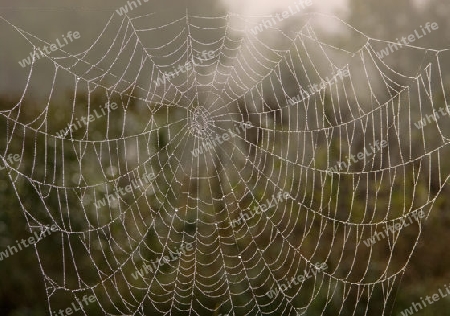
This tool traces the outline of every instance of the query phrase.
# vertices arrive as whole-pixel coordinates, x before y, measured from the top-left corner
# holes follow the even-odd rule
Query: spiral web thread
[[[448,177],[440,157],[449,141],[444,118],[418,130],[413,123],[434,112],[438,100],[447,105],[441,64],[447,52],[414,47],[402,47],[421,57],[421,63],[412,74],[401,73],[376,55],[376,49],[390,44],[368,37],[347,25],[354,33],[365,38],[365,44],[353,52],[321,41],[307,14],[298,31],[290,35],[277,24],[262,32],[280,40],[278,46],[247,30],[256,20],[234,14],[216,17],[196,16],[188,13],[160,23],[157,13],[133,17],[113,15],[97,39],[87,50],[74,56],[62,50],[32,64],[21,101],[0,113],[7,126],[6,149],[1,156],[31,231],[56,223],[59,231],[34,246],[47,289],[49,312],[57,310],[59,296],[81,299],[84,294],[96,296],[96,302],[83,308],[84,314],[131,315],[301,315],[365,315],[371,310],[389,316],[398,285],[420,236],[422,220],[413,220],[412,224],[367,247],[364,240],[422,209],[427,215]],[[47,84],[48,102],[30,109],[27,102],[34,77],[43,64],[54,70]],[[83,115],[87,116],[106,102],[116,102],[119,108],[60,137],[57,132]],[[388,146],[340,170],[329,170],[350,153],[356,154],[377,141],[387,140]],[[64,80],[72,80],[71,111],[64,111],[54,95]],[[196,57],[208,50],[214,56],[156,85],[158,78],[186,63],[194,63]],[[151,173],[152,179],[100,207],[98,201]],[[155,271],[144,273],[142,267],[189,245],[193,247],[172,260],[157,262]],[[311,270],[316,263],[327,263],[327,268],[294,285],[288,281]],[[212,145],[196,157],[191,153],[216,137],[229,133],[230,140]],[[36,49],[46,42],[12,25]],[[325,78],[332,79],[327,85],[299,99],[294,98]],[[9,165],[6,156],[19,146],[21,159],[17,166]],[[30,205],[20,188],[29,188],[41,203]],[[287,191],[289,197],[277,200],[263,212],[257,212],[265,202]],[[349,70],[349,77],[336,78],[339,71]],[[239,130],[240,123],[251,122],[251,127]],[[53,114],[63,117],[59,122],[48,119]],[[44,243],[50,243],[54,251],[44,251]],[[230,225],[242,217],[240,224]],[[267,292],[277,290],[271,298]]]

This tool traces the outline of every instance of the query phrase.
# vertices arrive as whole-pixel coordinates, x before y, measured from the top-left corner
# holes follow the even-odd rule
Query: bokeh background
[[[398,0],[357,1],[353,0],[313,0],[313,11],[335,15],[366,35],[373,38],[395,41],[396,38],[410,34],[425,22],[437,22],[440,29],[416,41],[413,45],[436,49],[450,48],[450,4],[445,0],[416,1]],[[116,9],[126,4],[125,1],[5,1],[0,4],[0,15],[11,23],[49,42],[70,31],[80,31],[81,39],[67,46],[67,51],[76,54],[84,50],[94,41]],[[447,252],[450,221],[448,214],[448,201],[449,189],[445,185],[422,228],[422,235],[399,285],[393,301],[389,303],[393,315],[397,315],[421,297],[435,293],[450,282],[450,256]],[[46,292],[36,253],[32,246],[0,262],[0,311],[2,315],[48,315],[48,304]],[[19,66],[18,61],[29,55],[31,47],[10,24],[0,19],[0,110],[8,109],[20,99],[27,82],[28,71]],[[12,187],[6,170],[0,170],[0,251],[19,240],[31,236],[18,196],[25,207],[39,213],[39,200],[31,187],[19,182],[16,187]],[[144,5],[146,12],[163,12],[167,9],[182,12],[188,9],[190,13],[200,15],[221,15],[231,11],[245,15],[267,15],[287,7],[291,1],[225,1],[210,1],[150,1]],[[337,47],[359,45],[360,40],[353,31],[329,21],[322,24],[323,36]],[[40,77],[44,83],[52,74],[51,69],[43,69],[37,74],[24,105],[30,109],[44,100],[48,92],[48,86],[39,86]],[[68,81],[60,83],[53,99],[58,100],[61,110],[47,119],[64,124],[59,115],[71,108],[70,96],[74,86]],[[415,55],[399,52],[390,57],[389,64],[399,72],[414,73],[420,62]],[[416,315],[447,315],[450,308],[450,298],[445,298],[421,311]],[[52,235],[44,246],[49,255],[47,264],[57,269],[62,260],[53,249],[62,241]],[[31,135],[23,138],[21,142],[9,143],[11,152],[21,152],[23,148],[32,151],[35,140]],[[8,143],[8,121],[3,115],[0,119],[0,147],[2,154]],[[435,176],[429,179],[432,187],[439,187],[438,176],[450,168],[445,168],[429,172]],[[444,64],[443,82],[446,87],[450,85],[449,70]],[[138,110],[134,111],[132,103],[130,113],[138,124],[143,124]],[[287,30],[296,28],[295,20],[289,19],[281,26]],[[33,158],[23,160],[23,168],[29,171],[32,167]],[[75,157],[67,157],[66,164],[75,163]],[[72,301],[68,300],[60,304],[68,307]],[[21,115],[32,117],[34,113],[30,111]],[[343,311],[341,315],[351,315],[353,311]],[[105,100],[99,97],[97,103],[102,105]],[[368,315],[379,315],[378,311],[372,313],[369,309]],[[444,99],[436,108],[445,106]],[[58,209],[58,202],[54,201],[53,208]],[[327,315],[337,315],[335,309]],[[355,315],[363,315],[361,311],[355,311]],[[167,21],[173,17],[168,13]]]

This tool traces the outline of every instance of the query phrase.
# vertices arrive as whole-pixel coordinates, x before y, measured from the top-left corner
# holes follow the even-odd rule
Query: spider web
[[[437,104],[447,104],[441,65],[446,52],[409,46],[401,48],[422,62],[406,71],[395,70],[389,56],[381,60],[375,52],[390,43],[368,37],[334,17],[365,42],[356,50],[341,49],[321,39],[311,21],[319,15],[295,17],[300,27],[291,34],[276,24],[256,36],[248,29],[255,26],[255,19],[234,14],[212,17],[191,15],[187,12],[164,23],[157,13],[133,17],[113,15],[99,36],[86,51],[74,55],[61,50],[32,63],[22,98],[9,109],[0,112],[7,125],[7,145],[1,156],[31,231],[56,224],[58,231],[35,246],[47,293],[50,314],[62,307],[59,302],[80,300],[85,295],[96,295],[95,303],[82,307],[84,314],[127,315],[286,315],[390,315],[398,286],[420,237],[422,221],[418,220],[367,247],[363,241],[422,210],[427,215],[449,176],[440,159],[449,140],[443,119],[418,130],[413,123],[433,113]],[[29,107],[34,76],[44,64],[54,69],[46,87],[48,102]],[[330,168],[383,139],[389,145],[337,171]],[[105,103],[117,103],[119,108],[62,134],[57,132],[99,111]],[[55,92],[65,89],[63,81],[71,81],[70,110],[63,109]],[[315,263],[326,263],[327,268],[296,284],[289,281],[314,269]],[[36,49],[46,43],[32,34],[12,25]],[[6,158],[18,145],[21,153],[19,167],[9,165]],[[192,63],[191,69],[168,76],[158,86],[158,78]],[[131,191],[107,199],[121,188],[138,183]],[[228,133],[229,139],[221,144],[211,144],[216,137]],[[169,261],[163,257],[192,246]],[[311,91],[308,86],[328,81],[322,88]],[[197,61],[203,52],[211,52],[214,57]],[[337,74],[348,69],[350,75],[342,78]],[[138,182],[151,173],[152,181]],[[35,196],[38,206],[26,201]],[[148,264],[154,271],[141,270]]]

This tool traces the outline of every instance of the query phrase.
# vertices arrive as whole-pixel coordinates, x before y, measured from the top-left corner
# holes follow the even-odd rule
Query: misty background
[[[81,38],[63,48],[72,55],[83,53],[96,40],[116,10],[125,5],[126,1],[119,0],[103,1],[22,1],[10,1],[0,4],[0,40],[0,98],[1,110],[11,109],[21,97],[26,86],[30,67],[22,68],[18,62],[29,56],[32,46],[12,25],[50,43],[71,31],[80,33]],[[313,6],[306,11],[336,16],[351,26],[347,26],[334,19],[320,18],[315,20],[320,36],[328,43],[354,52],[365,44],[365,39],[358,31],[371,38],[389,41],[411,34],[427,22],[436,22],[440,25],[438,30],[414,42],[414,46],[429,48],[438,50],[450,48],[450,5],[444,0],[392,1],[388,0],[372,1],[341,0],[337,1],[313,0]],[[432,294],[450,282],[450,256],[446,250],[450,224],[448,196],[450,190],[444,185],[422,229],[421,236],[392,302],[389,306],[395,316],[423,296]],[[45,286],[34,249],[30,247],[0,262],[0,312],[4,315],[48,315],[48,305]],[[160,24],[168,23],[188,11],[190,15],[209,16],[221,16],[231,12],[238,13],[256,24],[269,15],[287,8],[293,1],[250,0],[245,2],[237,0],[206,1],[150,1],[130,13],[130,17],[142,13],[161,12],[155,18]],[[18,181],[17,188],[22,198],[20,202],[5,170],[0,170],[0,198],[2,205],[0,216],[0,250],[29,235],[21,204],[24,200],[29,208],[39,205],[39,199],[31,193],[32,188]],[[43,64],[33,76],[26,100],[28,106],[38,108],[46,101],[53,72],[53,66]],[[386,62],[397,71],[413,76],[417,74],[427,56],[411,53],[406,50],[393,54],[386,58]],[[70,97],[73,93],[73,82],[68,78],[58,83],[53,96],[64,105],[54,117],[48,118],[65,127],[58,117],[71,109]],[[31,158],[34,138],[28,135],[13,143],[8,139],[10,131],[8,120],[2,117],[1,124],[3,133],[0,147],[3,155],[8,144],[19,152],[24,148],[29,149]],[[450,309],[450,299],[443,299],[418,313],[418,315],[444,315]],[[309,16],[305,15],[298,18],[289,18],[276,26],[288,32],[298,30]],[[450,166],[444,162],[442,169],[429,171],[434,177],[430,180],[433,194],[437,194],[440,183],[437,176],[449,172]],[[145,113],[132,109],[136,126],[145,126]],[[449,63],[443,65],[443,83],[448,88],[450,81]],[[268,36],[264,39],[275,46],[281,47],[285,44],[281,39]],[[62,260],[56,255],[45,263],[58,271],[58,262]],[[51,254],[58,241],[49,239],[47,251]],[[335,54],[335,58],[345,65],[349,60],[343,55]],[[31,170],[33,159],[28,157],[25,170]],[[148,40],[165,42],[167,35],[162,33],[160,38]],[[370,99],[365,90],[360,90],[361,96]],[[32,117],[33,110],[24,115],[26,120]],[[69,305],[70,300],[64,297],[62,305]],[[389,254],[380,251],[380,257],[386,258]],[[386,48],[385,43],[380,43],[377,49]],[[119,127],[112,132],[121,136]],[[375,310],[367,315],[380,315]],[[409,255],[409,249],[406,245],[403,249]],[[443,99],[436,107],[443,107]],[[105,100],[99,96],[98,104]],[[42,46],[37,39],[35,45]],[[131,105],[138,108],[138,102]],[[117,127],[123,121],[117,120]],[[174,117],[182,114],[174,112]],[[429,138],[437,138],[433,133]],[[53,200],[55,209],[58,203]],[[81,91],[87,87],[80,87]]]

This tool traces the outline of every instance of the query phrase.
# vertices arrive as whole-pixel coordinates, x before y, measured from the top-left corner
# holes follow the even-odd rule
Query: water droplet
[[[241,259],[241,255],[238,255],[238,258]]]
[[[176,207],[175,212],[178,212],[178,209]]]

